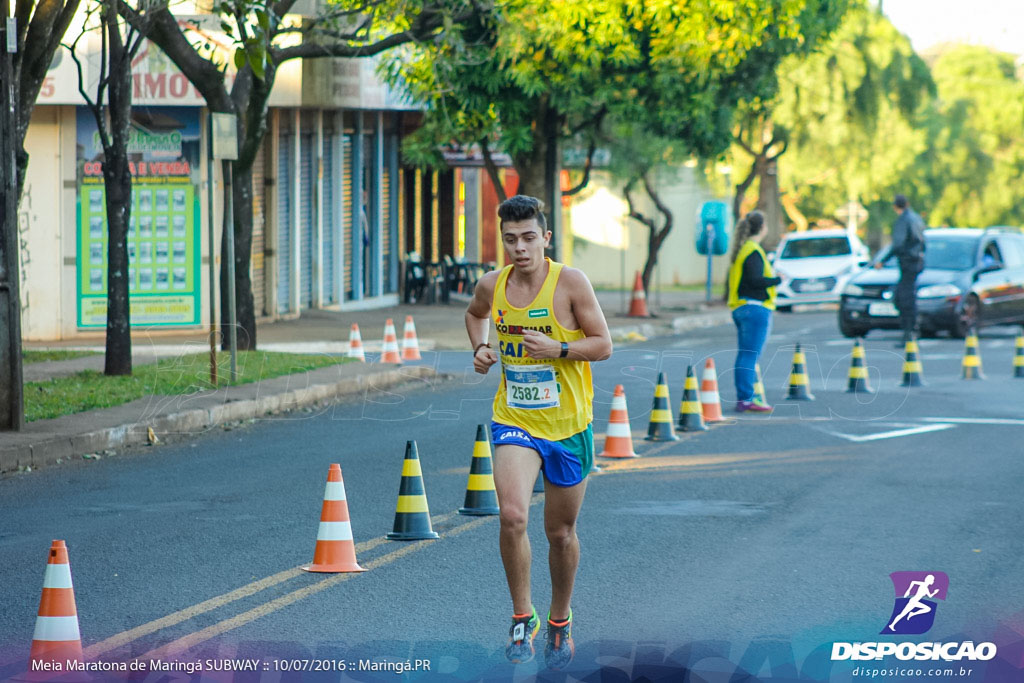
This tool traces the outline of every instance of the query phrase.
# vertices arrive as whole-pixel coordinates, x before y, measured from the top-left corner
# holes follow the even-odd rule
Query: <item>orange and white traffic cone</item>
[[[399,352],[397,338],[392,318],[386,320],[381,357],[379,362],[389,364],[401,364],[401,358]]]
[[[351,326],[349,345],[347,357],[355,359],[365,363],[365,354],[361,339],[361,335],[358,325],[354,323]]]
[[[67,661],[84,661],[67,548],[64,540],[53,540],[49,553],[40,603],[30,653],[30,661],[37,664],[30,664],[29,673],[25,676],[30,680],[46,669],[46,663],[59,664],[59,669],[50,668],[49,671],[67,671]]]
[[[624,391],[624,387],[620,384],[615,387],[610,416],[603,450],[598,456],[612,458],[629,458],[638,457],[633,448],[629,419]]]
[[[413,318],[411,315],[407,315],[405,321],[404,332],[404,336],[402,344],[402,361],[410,361],[421,360],[421,355],[419,349]]]
[[[646,305],[646,297],[640,272],[637,270],[628,317],[650,317]]]
[[[341,468],[339,464],[330,464],[315,548],[313,563],[301,569],[310,572],[336,573],[365,571],[356,561],[354,544]]]
[[[703,372],[700,395],[704,422],[709,423],[721,421],[724,419],[722,412],[715,365],[713,359],[707,358]]]

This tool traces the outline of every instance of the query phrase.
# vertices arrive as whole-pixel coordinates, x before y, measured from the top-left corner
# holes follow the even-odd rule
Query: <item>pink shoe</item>
[[[736,407],[736,412],[740,413],[745,412],[752,412],[765,413],[772,412],[773,408],[769,405],[756,401],[738,401]]]

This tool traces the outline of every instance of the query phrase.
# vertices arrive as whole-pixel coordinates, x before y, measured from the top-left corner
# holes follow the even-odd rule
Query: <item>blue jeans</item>
[[[754,395],[754,385],[756,381],[756,365],[771,329],[772,311],[760,305],[745,304],[732,311],[732,316],[737,328],[738,348],[734,374],[738,401],[751,401]]]

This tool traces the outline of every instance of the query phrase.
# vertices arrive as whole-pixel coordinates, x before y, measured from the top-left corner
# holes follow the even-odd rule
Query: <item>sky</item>
[[[959,42],[984,45],[1015,54],[1024,55],[1024,0],[881,0],[884,13],[899,30],[909,37],[915,50],[920,52],[934,45],[945,42]]]

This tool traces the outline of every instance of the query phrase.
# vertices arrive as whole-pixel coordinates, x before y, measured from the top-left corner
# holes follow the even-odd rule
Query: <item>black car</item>
[[[990,228],[985,230],[962,228],[944,228],[925,230],[925,268],[917,278],[917,298],[921,336],[934,336],[939,330],[948,330],[954,337],[963,338],[971,328],[995,324],[1024,323],[1024,234],[1012,229]],[[881,269],[868,268],[851,278],[841,294],[838,320],[841,333],[847,337],[864,336],[870,329],[900,329],[899,320],[893,297],[900,272],[895,258],[890,258]]]

